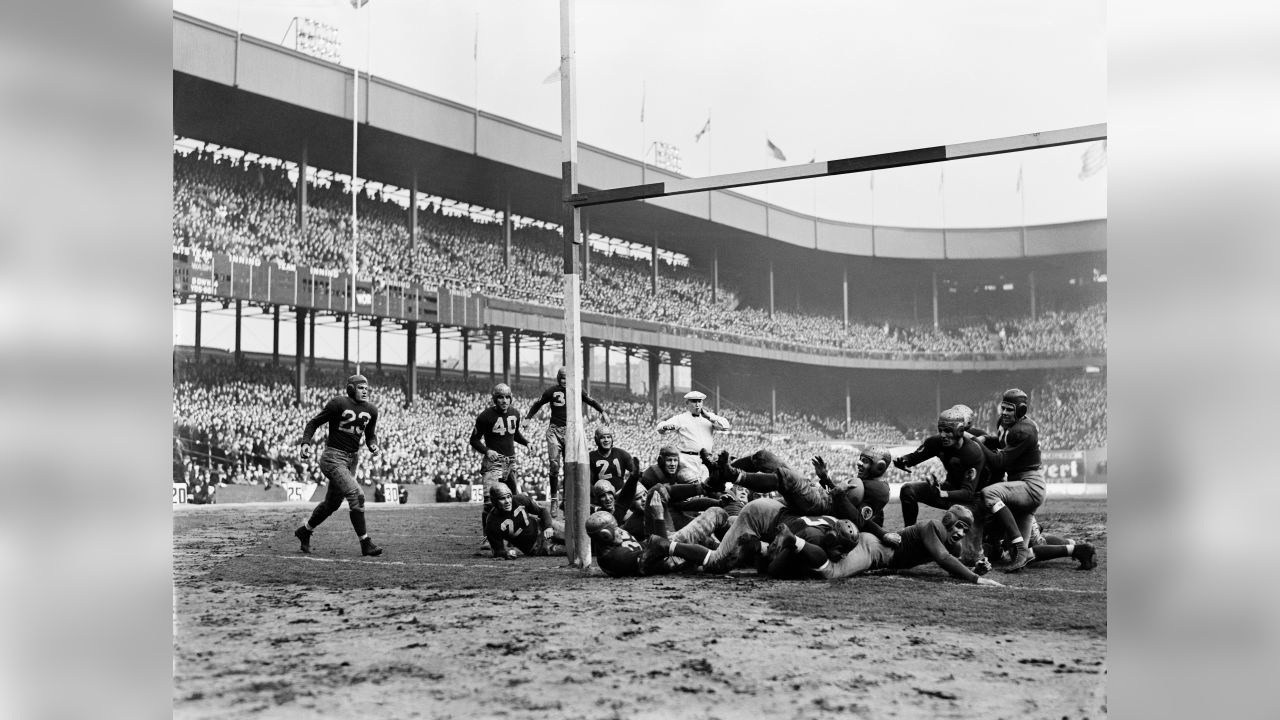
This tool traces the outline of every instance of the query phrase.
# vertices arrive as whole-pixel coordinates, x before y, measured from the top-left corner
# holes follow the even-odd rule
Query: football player
[[[471,448],[482,455],[481,474],[484,496],[484,505],[482,509],[482,527],[487,527],[486,517],[492,508],[490,492],[495,484],[505,484],[512,494],[518,492],[516,473],[515,442],[528,447],[529,442],[521,432],[521,416],[512,406],[512,390],[507,384],[499,383],[494,386],[491,394],[493,405],[478,414],[469,441]]]
[[[615,490],[620,491],[623,485],[628,478],[639,474],[637,462],[629,452],[614,446],[614,433],[610,427],[602,426],[595,429],[594,434],[595,449],[590,452],[588,458],[590,468],[591,480],[593,487],[599,480],[607,480],[612,484]]]
[[[839,561],[857,545],[858,530],[852,521],[839,519],[831,516],[790,518],[786,519],[758,563],[759,574],[781,579],[798,579],[810,576],[808,564],[797,560],[794,543],[784,543],[785,538],[801,538],[810,546],[821,548],[831,562]]]
[[[680,471],[685,482],[694,482],[706,479],[708,470],[699,458],[700,451],[705,450],[711,452],[714,446],[713,432],[718,431],[724,432],[730,430],[730,423],[725,419],[704,408],[705,394],[698,391],[692,391],[684,395],[688,410],[658,423],[656,428],[660,435],[675,434],[672,443],[679,453]]]
[[[513,494],[505,484],[497,483],[492,486],[488,493],[492,509],[485,520],[485,534],[494,557],[500,559],[513,559],[518,557],[517,549],[526,556],[541,556],[563,553],[564,525],[552,519],[549,510],[523,494]]]
[[[612,515],[606,512],[596,512],[587,519],[587,531],[592,540],[592,549],[598,565],[604,573],[612,577],[660,574],[696,568],[702,556],[710,551],[705,545],[715,542],[716,535],[726,532],[730,524],[729,516],[722,508],[714,507],[704,511],[669,539],[663,536],[653,536],[644,542],[637,541],[631,534],[618,526]]]
[[[309,519],[294,531],[304,553],[311,553],[312,532],[346,501],[348,505],[350,521],[360,543],[362,556],[379,556],[384,551],[373,542],[367,531],[364,512],[365,496],[355,478],[360,446],[363,442],[373,457],[382,452],[376,437],[376,427],[379,411],[377,405],[369,400],[370,390],[367,378],[356,373],[347,379],[346,396],[335,396],[326,403],[320,413],[307,422],[297,443],[302,446],[304,456],[308,453],[314,433],[323,423],[329,426],[324,448],[319,461],[320,470],[328,481],[326,496],[314,509]]]
[[[688,476],[680,465],[680,454],[673,446],[667,445],[660,449],[657,463],[646,470],[641,476],[640,482],[649,490],[643,501],[645,536],[657,534],[668,537],[691,521],[701,512],[711,507],[731,503],[733,498],[725,495],[726,486],[723,479],[727,473],[707,471],[707,480],[687,482],[683,479]],[[710,454],[704,450],[700,455],[700,463],[710,466]],[[727,462],[728,453],[722,453],[723,459]]]
[[[551,405],[550,419],[546,432],[546,444],[548,457],[549,497],[553,504],[553,510],[563,503],[560,491],[560,471],[565,449],[565,439],[567,420],[567,403],[566,394],[567,373],[565,367],[560,367],[556,374],[557,384],[547,388],[539,399],[532,404],[525,416],[525,420],[532,420],[544,405]],[[593,408],[598,412],[602,423],[608,422],[607,416],[602,405],[588,395],[584,389],[580,394],[584,404]]]
[[[896,535],[897,547],[888,544],[868,533],[860,534],[856,545],[850,553],[833,562],[825,550],[812,544],[792,533],[787,525],[779,529],[777,543],[781,548],[793,550],[811,572],[822,578],[833,579],[852,577],[876,569],[900,570],[915,567],[933,561],[957,579],[973,584],[997,586],[1001,584],[979,575],[961,563],[958,557],[959,544],[973,525],[973,512],[965,505],[952,505],[941,518],[917,522]]]
[[[979,478],[984,471],[985,456],[979,443],[965,436],[969,418],[959,406],[946,409],[939,415],[937,423],[938,434],[928,438],[914,451],[895,459],[892,465],[904,471],[934,457],[941,461],[946,471],[945,480],[939,485],[929,482],[907,482],[902,487],[900,493],[904,527],[914,525],[918,518],[920,503],[944,510],[954,504],[971,505],[976,503]]]
[[[981,490],[981,500],[991,518],[998,523],[1017,551],[1006,572],[1018,572],[1033,558],[1028,540],[1031,518],[1045,498],[1045,484],[1038,439],[1038,426],[1028,415],[1029,397],[1022,389],[1012,388],[1003,393],[999,406],[998,428],[995,434],[987,434],[981,437],[993,482]]]

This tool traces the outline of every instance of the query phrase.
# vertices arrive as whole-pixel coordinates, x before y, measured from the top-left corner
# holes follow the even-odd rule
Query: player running
[[[326,496],[314,509],[309,519],[296,529],[295,535],[301,543],[300,550],[304,553],[312,553],[310,541],[313,531],[341,506],[344,498],[348,504],[351,523],[360,543],[362,556],[379,556],[384,551],[374,543],[367,532],[364,510],[366,498],[355,478],[362,439],[372,457],[381,453],[376,437],[376,426],[379,412],[377,406],[369,400],[370,390],[368,381],[363,375],[355,374],[347,379],[346,396],[335,396],[326,403],[320,413],[308,422],[296,444],[303,446],[303,455],[307,454],[315,432],[325,423],[329,426],[324,448],[319,461],[320,470],[328,481]]]
[[[551,405],[550,419],[546,432],[546,441],[548,460],[549,493],[548,498],[553,502],[553,510],[562,500],[560,493],[560,470],[565,451],[565,442],[567,419],[567,409],[566,390],[567,376],[566,369],[562,367],[557,370],[556,376],[557,384],[546,389],[540,398],[531,405],[524,419],[531,421],[544,405]],[[601,423],[608,423],[607,415],[602,405],[588,395],[584,389],[581,394],[583,403],[595,409],[599,414]]]

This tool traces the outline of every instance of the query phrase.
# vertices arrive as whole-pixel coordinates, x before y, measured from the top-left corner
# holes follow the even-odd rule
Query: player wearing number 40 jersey
[[[504,483],[513,494],[517,493],[515,443],[519,443],[527,447],[529,443],[521,431],[521,414],[512,407],[512,389],[504,383],[498,383],[492,390],[493,405],[478,414],[469,442],[471,448],[483,456],[481,467],[482,483],[484,491],[484,505],[482,509],[482,529],[485,525],[487,517],[493,506],[490,496],[494,486]]]
[[[307,423],[297,444],[308,447],[317,429],[324,424],[328,425],[326,445],[319,462],[321,471],[329,482],[325,499],[316,506],[308,520],[294,532],[304,553],[311,553],[310,542],[313,530],[339,508],[344,500],[349,504],[351,523],[360,541],[362,554],[368,556],[379,556],[383,550],[374,544],[367,532],[364,513],[365,497],[355,478],[360,444],[364,442],[373,456],[382,452],[376,440],[377,406],[368,400],[370,391],[367,379],[360,374],[348,377],[345,396],[335,396],[326,403],[321,412]]]

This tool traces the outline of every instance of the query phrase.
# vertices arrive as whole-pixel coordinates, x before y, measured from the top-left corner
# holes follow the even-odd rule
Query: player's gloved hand
[[[980,577],[976,580],[978,585],[982,585],[998,587],[1004,587],[1004,585],[993,580],[985,577]]]
[[[884,533],[883,542],[891,546],[896,547],[901,544],[901,537],[899,533],[894,532]]]
[[[992,565],[989,559],[984,555],[979,557],[972,568],[975,573],[980,576],[986,575],[992,569]]]
[[[898,469],[905,472],[910,472],[906,465],[905,456],[896,458],[892,461],[893,466]]]
[[[369,449],[371,456],[375,456],[379,455],[383,452],[380,445],[374,445],[369,447]]]
[[[820,456],[815,455],[811,460],[817,477],[824,480],[828,478],[828,468],[823,458]]]

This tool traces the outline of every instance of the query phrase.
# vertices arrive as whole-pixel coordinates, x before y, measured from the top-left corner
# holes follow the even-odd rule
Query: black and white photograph
[[[322,0],[174,0],[172,11],[172,403],[173,717],[178,718],[744,718],[1108,717],[1108,124],[1106,3],[675,2]]]

